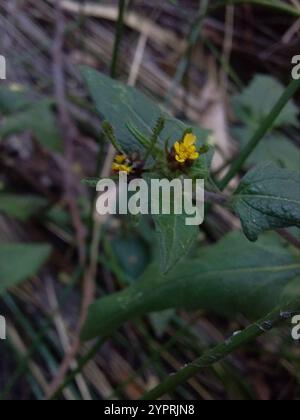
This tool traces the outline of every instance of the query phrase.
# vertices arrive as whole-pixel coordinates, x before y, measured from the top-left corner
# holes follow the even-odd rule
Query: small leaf
[[[15,91],[9,88],[5,87],[0,87],[0,113],[4,115],[8,115],[25,109],[32,105],[32,101],[28,97],[28,93],[25,91]]]
[[[47,201],[40,197],[32,196],[22,196],[14,194],[0,193],[0,211],[19,220],[25,221],[41,210],[47,205]]]
[[[178,265],[176,269],[166,276],[160,275],[158,267],[151,266],[138,282],[122,291],[101,299],[93,304],[90,308],[89,315],[82,334],[84,339],[90,339],[100,335],[105,336],[111,334],[125,322],[149,313],[175,308],[191,310],[204,309],[220,314],[234,316],[241,313],[255,319],[268,313],[280,304],[283,293],[288,284],[300,275],[300,263],[299,252],[289,248],[276,234],[265,234],[257,243],[248,242],[241,233],[233,233],[224,238],[217,244],[206,249],[199,250],[198,259],[192,259]]]
[[[0,244],[0,295],[8,288],[18,284],[37,273],[49,257],[51,252],[50,246],[42,244],[35,245],[31,244]]]
[[[300,227],[300,175],[299,173],[280,168],[272,163],[266,163],[256,167],[245,176],[232,199],[232,206],[241,219],[244,231],[249,240],[253,241],[257,240],[259,234],[268,230],[295,226]]]
[[[233,102],[237,116],[246,124],[255,128],[261,124],[269,114],[280,96],[284,93],[284,88],[282,84],[272,77],[263,75],[257,75],[246,89],[240,94],[235,96]],[[298,109],[294,102],[295,101],[290,101],[275,121],[274,127],[281,127],[287,125],[298,125],[297,114],[298,116]]]
[[[0,140],[5,138],[13,134],[18,134],[28,130],[32,131],[33,134],[40,143],[47,148],[56,152],[60,152],[62,149],[62,141],[57,127],[57,123],[48,101],[42,101],[35,104],[27,109],[6,118],[4,120],[0,127]]]

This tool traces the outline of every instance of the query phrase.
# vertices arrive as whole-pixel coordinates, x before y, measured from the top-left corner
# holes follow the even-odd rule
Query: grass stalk
[[[219,185],[220,189],[223,190],[227,187],[230,182],[238,173],[242,168],[245,163],[249,157],[253,152],[260,142],[273,126],[274,123],[282,111],[289,101],[295,94],[300,87],[300,80],[292,80],[269,114],[262,123],[246,146],[241,152],[238,158],[234,162],[231,167],[229,171]]]
[[[116,34],[115,39],[113,54],[111,63],[110,74],[112,78],[116,78],[117,71],[117,67],[121,42],[123,34],[124,26],[124,18],[126,7],[126,0],[119,0],[119,12],[116,30]]]

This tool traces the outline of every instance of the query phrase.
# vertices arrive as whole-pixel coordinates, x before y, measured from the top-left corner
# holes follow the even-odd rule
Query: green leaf
[[[160,268],[162,273],[166,273],[175,268],[176,265],[187,255],[196,239],[199,232],[199,226],[186,226],[186,214],[178,215],[174,214],[166,215],[160,215],[153,215],[154,220],[160,246]]]
[[[300,227],[300,175],[299,173],[280,168],[272,163],[266,163],[256,167],[247,174],[243,179],[239,187],[232,198],[232,206],[241,219],[244,231],[249,240],[253,241],[257,240],[259,234],[268,230],[295,226]]]
[[[299,170],[300,164],[300,150],[288,138],[281,134],[272,132],[273,133],[266,136],[260,143],[248,159],[247,164],[247,168],[267,161],[271,161],[281,167],[295,171]],[[234,137],[240,140],[241,148],[245,147],[253,135],[253,129],[245,127],[234,128],[233,133]]]
[[[42,244],[35,245],[31,244],[0,244],[0,295],[7,289],[18,284],[37,273],[49,257],[51,252],[50,246]]]
[[[32,131],[33,134],[40,143],[47,148],[56,152],[60,152],[62,149],[62,141],[58,130],[56,121],[49,102],[45,100],[35,104],[28,109],[17,113],[4,119],[4,120],[0,128],[0,140],[5,138],[13,134],[18,134],[28,130]]]
[[[117,257],[118,262],[124,273],[129,278],[131,282],[137,280],[145,270],[150,262],[149,248],[145,242],[137,235],[132,234],[128,234],[125,236],[121,235],[112,242],[112,246],[116,259]]]
[[[159,203],[159,208],[162,209],[162,201],[164,198],[166,204],[168,199],[170,210],[170,214],[153,214],[152,217],[154,221],[157,240],[159,244],[158,258],[160,262],[160,272],[165,274],[171,270],[188,254],[199,233],[199,226],[195,225],[189,226],[187,224],[187,218],[192,216],[184,212],[184,205],[182,206],[183,214],[175,214],[174,203],[176,199],[171,189],[168,198],[166,194],[163,198],[162,196],[162,190],[160,190]],[[148,174],[143,177],[148,183],[150,192],[151,189],[151,178],[155,178],[155,174]]]
[[[276,306],[280,304],[284,289],[300,274],[300,258],[299,253],[290,248],[275,234],[264,235],[257,243],[248,242],[241,233],[233,233],[224,238],[216,245],[199,251],[199,255],[197,259],[190,260],[178,265],[177,269],[165,276],[161,275],[157,267],[152,266],[136,284],[120,292],[101,299],[90,307],[89,315],[82,333],[83,339],[90,339],[98,335],[105,336],[110,335],[126,321],[153,312],[161,311],[173,308],[184,308],[188,310],[205,309],[219,314],[233,316],[241,313],[247,316],[255,318],[266,314]]]
[[[32,102],[28,97],[28,93],[25,91],[15,91],[9,88],[5,87],[0,87],[0,113],[4,115],[8,115],[27,108],[29,106],[31,106]]]
[[[0,193],[0,211],[21,221],[25,221],[41,210],[47,205],[47,201],[40,197],[34,196],[22,196],[14,194]]]
[[[257,75],[252,81],[250,85],[240,94],[234,97],[233,102],[237,116],[246,124],[252,127],[258,127],[265,119],[268,116],[274,105],[285,90],[282,84],[272,77],[263,75]],[[298,125],[297,114],[298,116],[298,109],[294,102],[290,101],[276,120],[274,127],[281,127],[287,125]]]
[[[138,90],[127,86],[108,77],[88,67],[82,67],[82,74],[98,111],[113,127],[118,141],[127,153],[143,150],[141,145],[132,135],[127,127],[128,122],[132,125],[147,138],[151,138],[153,129],[157,122],[158,118],[165,114],[154,102]],[[166,124],[158,143],[163,147],[165,140],[169,139],[171,145],[176,141],[181,139],[183,132],[190,127],[178,120],[166,115]],[[194,132],[203,146],[208,137],[209,131],[194,127]],[[199,165],[202,165],[203,172],[208,173],[211,156],[203,155],[199,161]]]

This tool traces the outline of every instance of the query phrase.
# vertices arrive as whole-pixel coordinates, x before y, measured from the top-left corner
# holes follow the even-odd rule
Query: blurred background
[[[48,386],[64,384],[66,372],[59,376],[61,364],[72,347],[78,320],[84,313],[81,305],[82,295],[89,301],[90,287],[82,282],[86,243],[92,232],[93,190],[80,181],[110,173],[111,151],[101,135],[101,123],[80,75],[79,66],[85,64],[140,89],[175,116],[212,131],[216,153],[213,163],[213,174],[221,175],[247,139],[253,127],[244,117],[243,109],[260,118],[268,104],[274,103],[290,79],[292,57],[300,53],[300,19],[293,15],[250,3],[213,8],[218,2],[204,0],[160,1],[132,0],[125,2],[124,29],[117,31],[120,4],[116,1],[37,0],[0,0],[0,54],[6,58],[7,79],[0,82],[0,243],[42,243],[52,247],[51,256],[40,272],[25,282],[3,294],[0,303],[0,314],[7,318],[7,341],[0,341],[0,398],[13,400],[42,399],[50,393]],[[190,312],[169,310],[126,324],[100,347],[99,342],[82,345],[77,349],[77,363],[82,363],[79,375],[67,382],[57,397],[65,400],[137,399],[169,374],[197,357],[208,347],[227,338],[248,324],[243,317],[233,322],[206,312]],[[300,366],[299,362],[300,348],[290,337],[289,331],[282,329],[262,338],[196,377],[169,397],[180,399],[226,400],[235,399],[282,400],[299,398]],[[136,227],[130,220],[108,220],[99,240],[99,260],[89,273],[95,280],[95,296],[100,297],[117,291],[136,281],[155,257],[154,229],[150,221]],[[265,142],[251,159],[253,164],[268,156],[285,168],[299,169],[299,131],[287,124],[280,135],[273,133],[274,142]],[[199,233],[198,245],[215,243],[227,233],[240,228],[240,222],[232,213],[216,206]],[[20,251],[20,258],[2,257],[0,264],[9,263],[10,269],[0,269],[1,281],[21,267],[23,255]],[[300,11],[299,0],[285,0],[284,4]],[[113,54],[116,49],[116,33],[120,35],[118,56]],[[294,115],[298,112],[297,97],[293,107]]]

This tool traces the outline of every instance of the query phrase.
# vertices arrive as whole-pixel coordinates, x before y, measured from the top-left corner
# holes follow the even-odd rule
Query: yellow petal
[[[189,158],[191,160],[197,160],[199,157],[200,156],[198,152],[194,152],[196,153],[191,154]]]
[[[195,135],[191,133],[189,133],[185,135],[184,140],[184,142],[183,140],[185,146],[190,147],[188,146],[193,146],[196,142],[197,139]]]
[[[130,172],[131,174],[132,169],[133,168],[125,165],[121,165],[120,172],[125,172],[129,174]]]
[[[176,152],[176,153],[180,154],[181,150],[181,146],[179,142],[178,141],[174,144],[174,148]]]
[[[115,158],[115,162],[119,164],[121,164],[125,162],[126,158],[126,156],[124,155],[117,155]]]
[[[185,159],[178,155],[175,156],[177,162],[181,163],[185,163]]]
[[[190,146],[187,148],[187,152],[190,154],[192,154],[196,152],[197,150],[195,146],[193,145],[194,146]]]
[[[120,165],[116,163],[113,163],[112,166],[112,170],[115,171],[119,171]]]

